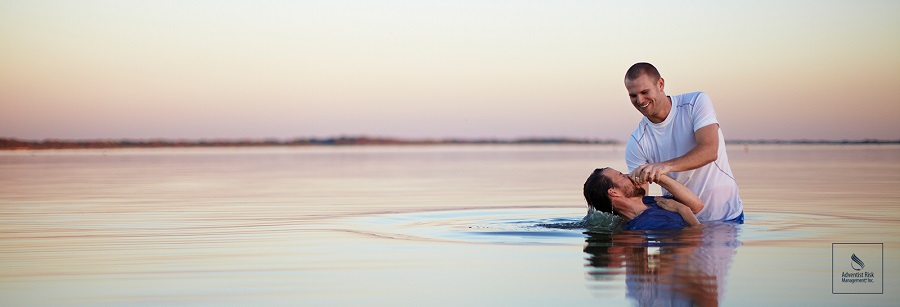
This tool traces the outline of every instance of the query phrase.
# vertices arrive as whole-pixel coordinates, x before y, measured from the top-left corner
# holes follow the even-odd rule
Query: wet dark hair
[[[632,65],[627,71],[625,75],[625,80],[635,80],[644,75],[648,75],[652,80],[654,82],[658,81],[661,77],[659,72],[652,64],[644,62],[640,62]]]
[[[611,201],[608,195],[608,190],[613,187],[612,181],[601,173],[608,168],[598,168],[589,176],[584,184],[583,193],[589,207],[604,212],[612,213],[612,208]]]

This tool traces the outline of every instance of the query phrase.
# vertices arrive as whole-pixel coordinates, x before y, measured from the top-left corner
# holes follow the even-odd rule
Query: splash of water
[[[600,211],[594,208],[588,208],[586,216],[581,221],[583,229],[584,228],[591,232],[614,232],[622,229],[625,223],[624,219],[616,215],[606,212]]]
[[[543,223],[535,225],[538,227],[561,229],[584,229],[589,232],[606,233],[612,233],[622,229],[625,223],[621,217],[613,214],[597,210],[593,208],[588,208],[587,213],[580,221],[574,222]]]

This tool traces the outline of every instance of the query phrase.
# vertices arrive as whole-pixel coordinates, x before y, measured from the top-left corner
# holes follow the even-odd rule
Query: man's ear
[[[665,82],[663,78],[661,76],[658,81],[658,85],[659,89],[660,92],[664,92],[664,84]]]
[[[611,199],[615,197],[621,197],[622,195],[622,194],[618,189],[610,188],[609,188],[607,192],[608,195]]]

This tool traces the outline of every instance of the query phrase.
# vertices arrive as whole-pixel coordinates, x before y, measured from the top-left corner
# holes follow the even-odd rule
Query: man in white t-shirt
[[[724,140],[710,99],[703,91],[671,96],[667,96],[664,91],[664,80],[654,66],[648,63],[636,63],[626,72],[625,85],[633,105],[644,116],[626,144],[626,162],[631,176],[636,182],[644,184],[656,182],[662,176],[667,174],[689,188],[699,196],[705,205],[702,209],[694,213],[700,221],[728,221],[743,222],[743,208],[736,182],[728,161]]]

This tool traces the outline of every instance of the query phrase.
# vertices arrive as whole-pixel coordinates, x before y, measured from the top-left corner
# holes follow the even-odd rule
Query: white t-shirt
[[[694,131],[709,125],[718,123],[711,101],[703,91],[672,96],[672,107],[669,114],[663,122],[656,124],[649,121],[646,117],[642,119],[626,144],[626,161],[629,172],[643,164],[663,162],[682,156],[696,146]],[[738,188],[728,161],[722,130],[718,128],[718,159],[695,170],[668,173],[669,175],[696,193],[704,203],[704,208],[695,215],[701,221],[729,220],[737,217],[744,211],[738,192]],[[671,195],[668,191],[663,190],[664,194]]]

